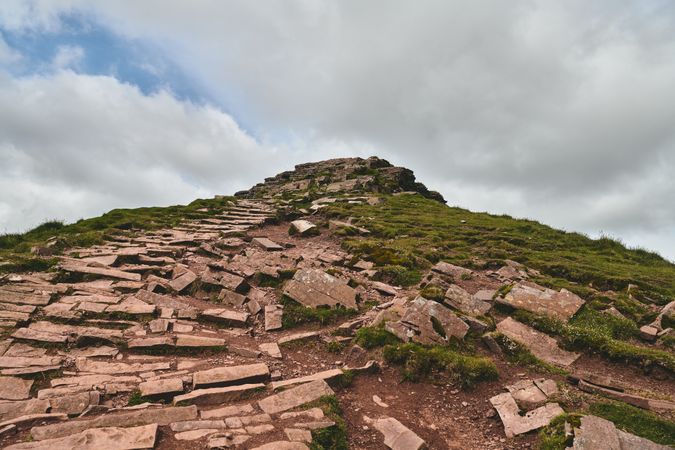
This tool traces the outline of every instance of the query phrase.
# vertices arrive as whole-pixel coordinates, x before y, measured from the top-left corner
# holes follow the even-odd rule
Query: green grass
[[[387,331],[382,327],[363,327],[356,331],[355,339],[355,343],[366,349],[371,349],[385,346],[386,345],[395,345],[401,342],[395,335]]]
[[[541,272],[538,282],[556,288],[565,287],[586,298],[596,290],[625,291],[631,282],[640,288],[636,295],[648,297],[662,305],[675,296],[675,265],[654,253],[640,249],[628,249],[621,242],[607,237],[591,239],[581,234],[557,230],[534,221],[474,212],[459,208],[446,206],[418,195],[384,196],[385,202],[377,206],[339,203],[332,204],[328,209],[329,216],[344,218],[355,217],[354,224],[372,230],[369,238],[350,237],[345,240],[346,249],[375,263],[380,267],[389,266],[387,272],[398,271],[395,276],[412,284],[418,279],[417,274],[439,260],[471,268],[499,267],[505,259],[512,259]]]
[[[319,399],[306,405],[307,409],[314,407],[318,407],[322,409],[326,417],[335,422],[334,426],[326,428],[314,430],[312,432],[312,442],[309,449],[316,450],[348,450],[349,448],[347,437],[347,427],[342,415],[342,410],[336,397],[334,396],[324,396]]]
[[[133,229],[151,230],[179,225],[183,220],[205,218],[227,210],[233,198],[199,199],[188,204],[164,207],[152,207],[129,209],[114,209],[98,217],[80,220],[71,224],[65,224],[57,220],[50,220],[24,233],[0,234],[0,262],[6,261],[10,264],[0,264],[0,272],[14,272],[40,270],[46,270],[56,262],[54,259],[45,259],[33,257],[30,253],[31,247],[44,245],[49,238],[56,237],[56,244],[51,248],[57,255],[66,248],[85,247],[102,243],[106,235],[124,234]],[[202,208],[209,208],[210,212],[198,212]]]
[[[589,413],[606,419],[612,421],[616,427],[629,433],[643,437],[660,444],[672,446],[675,445],[675,423],[670,421],[665,420],[654,414],[632,406],[617,402],[611,403],[595,403],[590,405],[589,409]]]
[[[419,294],[423,297],[427,299],[432,300],[439,302],[443,301],[445,297],[445,291],[441,288],[437,286],[433,285],[427,285],[421,290]]]
[[[636,333],[633,326],[626,321],[588,309],[584,309],[567,324],[557,320],[539,316],[523,311],[518,311],[513,315],[517,320],[530,325],[543,332],[562,337],[562,346],[570,350],[583,351],[588,350],[596,352],[610,360],[637,365],[646,369],[655,364],[671,371],[675,371],[675,355],[671,352],[649,347],[645,347],[625,341]]]
[[[141,392],[138,390],[134,391],[133,391],[128,401],[127,406],[135,406],[148,402],[149,400],[141,395]]]
[[[482,381],[489,381],[496,380],[499,376],[496,366],[489,358],[473,356],[462,354],[446,346],[435,346],[427,347],[411,343],[391,345],[385,346],[383,352],[384,359],[391,364],[402,366],[403,378],[409,381],[418,381],[430,376],[434,372],[442,372],[450,377],[453,381],[458,383],[464,388],[470,387]]]
[[[555,418],[545,427],[540,430],[538,437],[539,437],[538,448],[540,450],[564,450],[567,448],[572,446],[573,436],[567,437],[565,433],[565,423],[569,423],[572,428],[581,426],[580,425],[581,414],[561,414]]]
[[[323,326],[336,323],[351,318],[358,314],[357,310],[342,307],[330,308],[325,307],[313,308],[306,307],[284,296],[281,301],[284,306],[282,325],[284,329],[289,329],[308,324],[318,324]]]

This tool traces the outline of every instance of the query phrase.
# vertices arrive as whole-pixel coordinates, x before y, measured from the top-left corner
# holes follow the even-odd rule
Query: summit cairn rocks
[[[283,293],[293,300],[307,307],[316,308],[321,306],[334,307],[340,306],[351,309],[357,309],[356,296],[356,291],[344,282],[329,274],[319,269],[307,269],[297,271],[291,280],[286,283]]]

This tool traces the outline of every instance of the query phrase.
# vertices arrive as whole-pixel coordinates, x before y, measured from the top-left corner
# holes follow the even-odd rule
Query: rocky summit
[[[411,171],[374,157],[337,159],[299,165],[243,192],[175,207],[115,211],[73,224],[47,223],[23,235],[0,236],[0,446],[9,449],[177,449],[182,448],[299,449],[567,449],[592,450],[666,449],[675,445],[675,334],[675,266],[655,255],[608,240],[593,240],[531,222],[448,207],[442,196],[419,183]]]

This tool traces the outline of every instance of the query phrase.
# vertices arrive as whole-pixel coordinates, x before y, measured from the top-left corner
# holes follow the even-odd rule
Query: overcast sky
[[[647,247],[675,260],[675,1],[555,0],[394,1],[390,0],[293,1],[163,0],[0,0],[0,232],[24,231],[46,219],[74,220],[100,214],[112,208],[175,204],[246,188],[297,163],[340,156],[379,156],[414,170],[419,180],[441,192],[451,205],[536,219],[559,228],[619,237],[629,245]]]

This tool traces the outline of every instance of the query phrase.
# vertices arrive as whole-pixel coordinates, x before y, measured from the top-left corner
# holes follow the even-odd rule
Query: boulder
[[[562,288],[559,292],[539,286],[523,283],[514,285],[510,291],[503,297],[497,297],[496,301],[502,304],[507,305],[516,309],[522,309],[540,315],[549,317],[563,321],[567,321],[584,305],[585,301],[575,294]]]
[[[317,269],[304,269],[296,272],[293,278],[286,283],[283,293],[290,298],[307,307],[316,308],[321,306],[334,307],[340,306],[352,309],[357,309],[356,296],[356,291],[344,282],[321,270]]]
[[[317,234],[318,228],[312,223],[306,220],[296,220],[291,222],[290,227],[290,233],[294,234],[298,234],[302,236],[308,236],[312,235]]]
[[[492,307],[491,303],[477,299],[459,286],[452,284],[445,293],[444,303],[468,315],[476,316],[485,315]]]
[[[328,395],[334,395],[334,391],[330,388],[326,382],[322,380],[317,380],[290,389],[264,399],[258,402],[259,407],[267,414],[277,414],[319,399],[320,397]]]
[[[434,301],[421,297],[417,297],[406,310],[399,322],[387,322],[385,328],[394,334],[405,342],[412,341],[425,345],[444,344],[452,337],[463,339],[469,329],[468,325],[454,314],[450,309]]]
[[[630,449],[641,450],[664,450],[672,448],[664,445],[657,444],[644,438],[636,436],[618,429],[612,422],[602,418],[590,415],[587,415],[581,418],[581,423],[580,427],[574,430],[574,440],[573,445],[569,450],[626,450]]]

